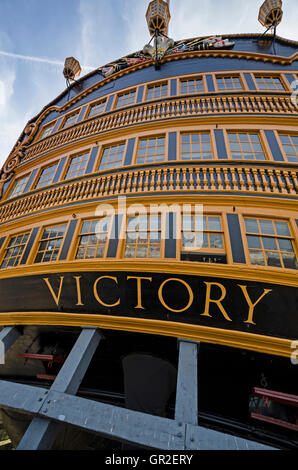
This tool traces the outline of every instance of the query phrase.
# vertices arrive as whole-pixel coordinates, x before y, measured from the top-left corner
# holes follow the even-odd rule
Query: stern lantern
[[[150,2],[147,10],[146,17],[147,22],[150,35],[153,36],[157,31],[161,34],[167,35],[168,27],[170,19],[170,14],[169,5],[167,1],[161,0],[154,0]]]
[[[263,26],[269,29],[275,27],[281,23],[282,18],[283,14],[282,7],[282,0],[266,0],[260,8],[258,20]]]
[[[81,72],[81,67],[79,61],[78,61],[73,57],[67,57],[65,61],[64,67],[63,74],[66,80],[75,80],[75,78],[79,76]]]

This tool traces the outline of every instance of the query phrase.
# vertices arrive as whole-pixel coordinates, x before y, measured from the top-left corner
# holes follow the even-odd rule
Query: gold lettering
[[[93,289],[96,300],[102,305],[106,307],[114,307],[120,304],[120,299],[119,297],[118,301],[113,304],[107,304],[102,301],[98,295],[97,286],[100,280],[105,278],[114,280],[117,285],[118,283],[117,279],[116,277],[106,276],[102,276],[95,281]]]
[[[206,297],[205,305],[205,309],[203,314],[200,315],[204,316],[208,316],[211,317],[210,313],[209,312],[210,303],[215,303],[218,307],[227,321],[232,321],[229,317],[226,311],[222,305],[221,303],[224,298],[225,298],[226,294],[226,290],[224,286],[222,284],[218,283],[212,283],[204,282],[207,286]],[[212,285],[217,286],[221,289],[222,295],[219,299],[215,300],[216,299],[211,299],[211,289]]]
[[[142,305],[142,298],[141,285],[141,281],[144,280],[149,280],[151,283],[152,279],[153,278],[143,277],[139,277],[129,276],[128,275],[127,280],[132,279],[136,279],[137,281],[137,300],[138,302],[136,307],[133,308],[138,309],[144,309],[144,307]]]
[[[43,278],[43,279],[46,283],[50,291],[57,306],[59,305],[60,298],[63,284],[64,278],[64,276],[60,276],[60,283],[58,293],[58,295],[56,295],[50,283],[49,278]]]
[[[77,297],[77,306],[83,306],[84,304],[82,303],[81,290],[80,282],[81,276],[74,276],[74,277],[76,281]]]
[[[172,278],[173,279],[168,279],[163,282],[160,287],[158,291],[158,296],[161,303],[165,308],[173,312],[178,313],[183,312],[189,308],[192,305],[194,297],[193,292],[190,286],[184,281],[180,279]],[[182,309],[179,310],[173,309],[166,304],[163,298],[162,291],[163,293],[163,287],[164,287],[166,283],[170,282],[171,281],[176,281],[181,283],[187,288],[189,296],[189,301],[186,307]]]
[[[260,302],[262,298],[270,292],[273,290],[271,289],[264,289],[264,293],[259,297],[257,301],[253,304],[250,297],[249,296],[247,290],[247,286],[243,285],[238,285],[241,289],[243,293],[248,304],[249,308],[248,319],[243,323],[249,323],[254,325],[257,324],[253,322],[253,318],[254,310],[255,306]]]

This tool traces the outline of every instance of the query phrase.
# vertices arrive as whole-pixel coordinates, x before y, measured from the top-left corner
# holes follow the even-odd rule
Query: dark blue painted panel
[[[3,185],[2,193],[2,197],[4,196],[6,192],[9,187],[12,180],[8,181]]]
[[[86,169],[85,174],[92,173],[93,171],[94,165],[98,152],[99,147],[97,146],[98,147],[93,147],[90,155],[89,158],[88,164]]]
[[[105,109],[106,112],[110,111],[113,103],[114,97],[114,95],[113,95],[109,97],[108,100],[106,107],[106,111]]]
[[[272,153],[273,157],[275,161],[284,161],[283,154],[282,156],[281,150],[275,136],[273,131],[268,131],[268,129],[265,133],[266,137]]]
[[[2,237],[1,239],[0,237],[0,251],[4,243],[6,237]]]
[[[172,132],[170,133],[169,134],[169,141],[168,156],[168,160],[170,161],[177,160],[177,134],[176,132]]]
[[[117,256],[117,252],[119,241],[119,236],[120,234],[123,217],[122,215],[115,215],[113,222],[113,223],[109,244],[107,254],[107,258],[114,258]]]
[[[57,121],[55,126],[52,132],[53,133],[57,131],[62,121],[63,117],[60,117]],[[42,124],[44,124],[46,121],[47,123],[46,118]],[[51,112],[50,114],[52,114]],[[57,112],[56,114],[58,114]]]
[[[52,183],[53,184],[59,181],[60,178],[66,161],[67,159],[67,157],[63,157],[60,161],[56,172]]]
[[[230,237],[232,253],[233,258],[233,262],[245,264],[246,263],[243,245],[240,227],[238,215],[236,214],[227,214],[227,217]]]
[[[20,263],[21,265],[26,264],[27,260],[31,250],[36,238],[39,229],[38,227],[33,229],[30,237],[23,255],[22,259]]]
[[[24,190],[24,193],[28,192],[30,190],[37,173],[38,170],[36,169],[34,169],[31,174],[26,186]]]
[[[207,75],[206,78],[208,91],[210,92],[214,92],[215,91],[215,87],[213,79],[213,76],[211,75]]]
[[[296,220],[296,224],[298,228],[298,220]]]
[[[125,156],[124,165],[129,165],[132,163],[132,159],[134,150],[135,142],[135,138],[131,138],[133,139],[129,139],[128,142]]]
[[[83,106],[80,112],[77,122],[79,122],[83,120],[87,107],[88,106]]]
[[[67,257],[71,243],[73,239],[74,234],[78,221],[76,220],[72,220],[69,225],[69,226],[65,239],[62,249],[59,259],[60,260],[65,260]]]
[[[165,249],[165,258],[176,258],[176,214],[172,213],[167,213],[166,216],[166,228]]]
[[[228,158],[227,151],[224,138],[223,130],[219,129],[214,130],[214,131],[216,143],[218,158],[219,159],[226,159]]]
[[[123,76],[110,83],[103,86],[83,98],[73,106],[67,109],[66,113],[79,106],[97,98],[104,96],[111,92],[118,91],[124,88],[144,83],[144,82],[163,79],[180,75],[196,73],[213,72],[218,72],[230,70],[274,70],[281,70],[281,64],[265,63],[260,61],[231,58],[224,58],[202,57],[200,58],[186,59],[169,62],[162,64],[161,69],[156,71],[154,65]],[[298,70],[297,60],[291,64],[282,66],[284,71]],[[53,111],[45,119],[43,124],[59,116],[61,114]],[[89,87],[91,82],[95,83],[102,79],[97,73],[92,80],[88,79]],[[289,52],[288,56],[295,52],[295,48],[286,46],[286,50]],[[54,104],[60,106],[65,103],[65,98],[62,98]],[[243,46],[241,50],[250,50],[248,46],[245,49],[245,44],[250,41],[243,39]],[[253,45],[253,52],[265,52]],[[84,82],[83,90],[88,88]],[[235,47],[234,50],[239,50],[239,47]]]
[[[172,79],[170,83],[170,95],[172,96],[176,96],[177,94],[177,79]]]
[[[256,90],[256,87],[251,74],[250,73],[246,73],[244,74],[247,85],[250,90]]]
[[[144,87],[145,86],[140,86],[138,92],[137,99],[137,103],[139,103],[143,101]]]

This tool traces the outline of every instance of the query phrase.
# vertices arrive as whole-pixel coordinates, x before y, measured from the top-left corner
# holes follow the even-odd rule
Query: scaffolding
[[[0,406],[34,415],[16,450],[49,450],[54,443],[62,424],[129,445],[139,446],[144,449],[171,450],[268,450],[273,448],[263,444],[200,426],[198,422],[198,355],[200,343],[179,339],[179,358],[174,420],[76,396],[78,390],[95,352],[104,336],[98,328],[82,326],[80,335],[62,366],[50,389],[2,380],[0,382]],[[18,338],[20,334],[17,327],[5,327],[0,333],[0,344],[4,344],[5,353]]]

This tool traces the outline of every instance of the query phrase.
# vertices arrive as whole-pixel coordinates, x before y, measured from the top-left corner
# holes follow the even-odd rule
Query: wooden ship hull
[[[100,346],[93,351],[74,393],[75,397],[121,409],[130,409],[177,423],[180,417],[184,426],[200,426],[205,430],[271,448],[297,448],[297,366],[295,360],[298,347],[297,295],[298,224],[297,207],[297,106],[293,103],[291,83],[298,79],[297,43],[276,37],[276,56],[254,35],[230,35],[228,45],[218,49],[202,46],[201,40],[181,41],[163,56],[157,68],[155,60],[140,53],[118,61],[77,80],[29,122],[3,168],[0,210],[0,340],[16,335],[0,367],[2,420],[16,448],[32,425],[33,408],[8,401],[9,387],[25,387],[51,390],[82,334],[101,334]],[[183,444],[146,441],[145,437],[89,428],[77,423],[78,431],[65,411],[67,425],[51,440],[53,448],[91,449],[120,449],[124,442],[147,448],[176,449]],[[181,413],[178,386],[190,363],[193,381],[186,389],[184,400],[191,400],[193,416],[189,420]],[[183,362],[183,348],[193,348],[195,360]],[[143,388],[149,387],[149,394],[165,397],[159,402],[148,398]],[[153,379],[154,371],[163,365],[167,371]],[[181,448],[198,449],[202,445],[196,442]],[[202,207],[200,226],[195,211]],[[214,437],[214,449],[224,444]]]

